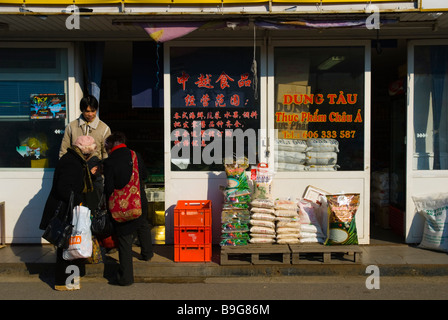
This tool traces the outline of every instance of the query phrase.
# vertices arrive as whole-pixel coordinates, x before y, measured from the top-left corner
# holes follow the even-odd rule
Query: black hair
[[[86,111],[89,106],[94,110],[97,110],[99,105],[98,100],[92,95],[88,95],[84,97],[83,97],[80,102],[80,108],[81,112],[82,112]]]

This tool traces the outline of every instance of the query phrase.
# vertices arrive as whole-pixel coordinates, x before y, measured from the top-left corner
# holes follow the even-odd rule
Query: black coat
[[[69,148],[66,153],[59,160],[56,166],[54,173],[52,188],[48,197],[44,210],[39,228],[45,230],[51,218],[52,218],[60,200],[64,201],[66,204],[69,202],[71,191],[74,190],[74,206],[79,205],[83,200],[83,194],[85,170],[82,168],[85,161],[80,155],[76,153],[73,149]],[[63,206],[64,213],[67,206]]]
[[[122,189],[130,180],[132,173],[132,156],[129,148],[123,147],[115,150],[109,154],[108,158],[104,160],[103,175],[104,173],[104,191],[107,200],[115,189]],[[140,191],[142,207],[142,215],[137,219],[125,222],[115,222],[115,228],[117,235],[126,235],[135,232],[140,223],[147,223],[148,205],[145,192],[144,182],[147,178],[147,171],[143,161],[140,155],[136,153],[137,155],[140,184]]]

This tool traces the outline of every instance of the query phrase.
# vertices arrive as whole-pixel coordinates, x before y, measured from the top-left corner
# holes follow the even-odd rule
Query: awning
[[[267,20],[256,21],[256,25],[261,28],[277,30],[286,29],[319,29],[342,28],[362,28],[366,27],[367,19],[351,20],[346,20],[342,19],[338,20],[302,20]],[[395,19],[381,19],[380,22],[382,24],[386,24],[395,23],[399,21]]]

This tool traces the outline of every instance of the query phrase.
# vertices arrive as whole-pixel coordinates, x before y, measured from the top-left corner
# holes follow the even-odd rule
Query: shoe
[[[114,286],[130,286],[134,283],[133,282],[127,283],[122,283],[120,282],[116,279],[112,279],[108,281],[108,284]]]
[[[134,283],[133,279],[129,280],[128,282],[124,282],[121,278],[119,274],[115,274],[108,282],[109,285],[118,286],[129,286],[133,284]]]
[[[150,256],[141,255],[139,259],[139,260],[146,261],[150,261],[152,259],[153,255],[152,253]]]
[[[59,291],[71,291],[78,290],[80,289],[80,285],[76,286],[73,286],[75,285],[69,287],[65,285],[55,285],[54,288],[54,290]]]
[[[106,249],[106,253],[108,254],[112,254],[118,251],[117,248],[109,248],[111,249]]]

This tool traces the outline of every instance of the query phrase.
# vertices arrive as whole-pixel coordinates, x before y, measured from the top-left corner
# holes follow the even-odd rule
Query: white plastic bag
[[[423,233],[422,240],[419,247],[429,249],[446,252],[448,252],[448,193],[440,193],[436,194],[417,196],[413,196],[412,198],[414,202],[418,213],[422,215],[425,219],[425,223]]]
[[[76,206],[73,210],[73,218],[72,222],[73,226],[73,229],[70,241],[69,247],[63,251],[63,256],[64,260],[71,260],[83,258],[87,258],[91,257],[92,253],[92,237],[91,228],[90,209],[86,207],[82,206]]]

